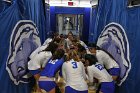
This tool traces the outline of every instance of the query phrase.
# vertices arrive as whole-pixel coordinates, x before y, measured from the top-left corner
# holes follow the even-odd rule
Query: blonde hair
[[[70,59],[75,59],[73,60],[79,62],[80,60],[78,53],[74,50],[69,50],[68,53],[67,57],[67,61],[72,60]]]

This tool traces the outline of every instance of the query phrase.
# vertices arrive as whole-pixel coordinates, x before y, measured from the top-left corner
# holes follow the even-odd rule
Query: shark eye
[[[22,45],[19,49],[22,50],[23,49]]]
[[[23,48],[23,44],[20,44],[22,45],[18,48],[17,52],[21,51]]]
[[[116,46],[116,49],[117,53],[121,55],[121,49],[120,51],[119,47]]]

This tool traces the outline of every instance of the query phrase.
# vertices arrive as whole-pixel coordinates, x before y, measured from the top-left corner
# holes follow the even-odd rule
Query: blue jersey
[[[60,59],[52,60],[50,59],[47,63],[44,69],[40,74],[40,76],[54,77],[55,77],[55,75],[58,71],[59,69],[60,71],[60,67],[61,69],[63,62],[64,64],[64,59],[62,58]]]

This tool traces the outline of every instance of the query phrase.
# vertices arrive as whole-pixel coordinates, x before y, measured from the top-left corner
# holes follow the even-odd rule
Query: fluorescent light
[[[67,5],[69,4],[61,3],[62,4],[58,3],[50,3],[50,6],[58,6],[71,7],[91,7],[91,4],[81,4],[70,6]]]
[[[98,5],[98,0],[94,0],[93,2],[93,0],[90,2],[92,6],[97,5]]]
[[[11,3],[11,0],[2,0],[9,3]]]
[[[91,7],[91,5],[86,5],[88,4],[84,5],[80,5],[74,6],[69,6],[65,4],[50,4],[50,6],[57,6],[70,7]]]
[[[89,3],[85,2],[86,3],[82,2],[80,3],[77,1],[71,1],[72,2],[74,3],[73,6],[68,6],[68,3],[69,1],[61,1],[63,2],[57,1],[52,1],[50,0],[49,5],[52,6],[56,6],[69,7],[91,7],[92,5],[88,2]],[[47,2],[46,1],[46,3],[47,3]]]

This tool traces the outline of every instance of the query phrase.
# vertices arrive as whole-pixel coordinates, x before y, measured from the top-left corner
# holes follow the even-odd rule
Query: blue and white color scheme
[[[74,91],[78,90],[76,91],[82,91],[82,93],[84,93],[84,91],[86,91],[85,93],[89,92],[87,91],[88,89],[87,83],[85,82],[86,78],[85,68],[83,63],[79,61],[80,62],[78,62],[73,59],[70,60],[66,62],[65,61],[62,67],[62,75],[65,81],[66,81],[66,86],[65,84],[66,88],[64,89],[67,91],[71,90],[70,88],[75,89],[72,91],[76,90]],[[77,93],[79,92],[74,92],[70,91],[69,93]],[[69,86],[69,88],[68,88],[67,86]]]
[[[121,70],[120,75],[120,80],[119,85],[121,85],[125,80],[126,79],[131,68],[131,65],[129,57],[130,57],[129,50],[129,43],[125,32],[123,28],[120,24],[112,22],[113,23],[110,23],[106,26],[105,26],[104,30],[103,30],[98,38],[97,45],[109,52],[115,59],[116,61],[119,65]]]
[[[32,21],[28,20],[22,20],[18,21],[13,30],[10,38],[10,44],[9,53],[6,65],[6,70],[8,71],[9,75],[13,82],[17,85],[21,82],[24,83],[28,83],[30,79],[28,79],[32,76],[28,73],[27,66],[27,62],[29,61],[29,57],[32,52],[39,46],[41,45],[39,36],[38,35],[39,33],[35,25]]]

